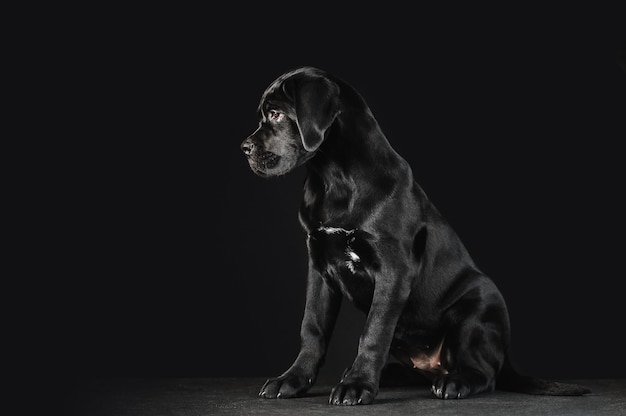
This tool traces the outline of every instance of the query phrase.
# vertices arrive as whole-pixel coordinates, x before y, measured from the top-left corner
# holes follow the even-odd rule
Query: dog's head
[[[258,109],[260,120],[258,129],[241,144],[241,148],[246,156],[252,170],[260,176],[267,177],[285,174],[313,157],[327,135],[328,130],[335,120],[339,112],[339,87],[320,70],[308,67],[304,67],[284,74],[277,79],[267,88],[262,97]]]

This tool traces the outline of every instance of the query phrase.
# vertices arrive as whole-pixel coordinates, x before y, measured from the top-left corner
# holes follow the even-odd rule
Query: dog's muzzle
[[[254,171],[264,173],[268,170],[276,167],[280,160],[280,156],[262,149],[256,144],[252,138],[247,138],[241,145],[241,149],[247,158],[250,166]]]

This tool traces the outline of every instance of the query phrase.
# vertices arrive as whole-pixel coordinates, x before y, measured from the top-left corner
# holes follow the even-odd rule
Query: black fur
[[[507,355],[510,333],[508,314],[504,299],[492,281],[478,269],[458,237],[414,180],[409,165],[390,145],[362,97],[348,84],[318,69],[305,67],[284,74],[268,87],[259,104],[260,124],[257,130],[241,145],[254,172],[265,177],[284,174],[306,162],[307,172],[299,218],[308,236],[309,264],[306,307],[301,328],[301,350],[292,366],[280,376],[266,382],[259,395],[268,398],[300,396],[311,387],[321,367],[343,296],[368,315],[356,358],[330,396],[330,403],[349,405],[371,403],[377,394],[382,371],[390,353],[403,364],[427,375],[431,379],[433,395],[442,399],[459,398],[499,388],[526,393],[556,395],[579,395],[589,392],[585,388],[520,376],[511,367]]]

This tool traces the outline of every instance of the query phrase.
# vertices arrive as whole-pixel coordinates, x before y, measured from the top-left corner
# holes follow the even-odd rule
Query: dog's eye
[[[280,121],[282,118],[283,114],[275,110],[269,110],[268,113],[268,118],[273,121]]]

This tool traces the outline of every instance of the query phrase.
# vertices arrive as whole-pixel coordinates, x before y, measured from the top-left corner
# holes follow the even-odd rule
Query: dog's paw
[[[459,399],[467,397],[471,391],[469,384],[461,375],[444,375],[435,380],[431,388],[432,393],[437,397],[441,399]]]
[[[291,398],[301,396],[313,385],[314,379],[305,375],[292,372],[289,373],[286,373],[276,378],[268,379],[259,393],[260,397],[273,399],[278,398]]]
[[[331,393],[329,399],[329,404],[338,405],[364,405],[372,403],[377,393],[377,389],[371,384],[356,380],[354,381],[344,380],[334,388]]]

